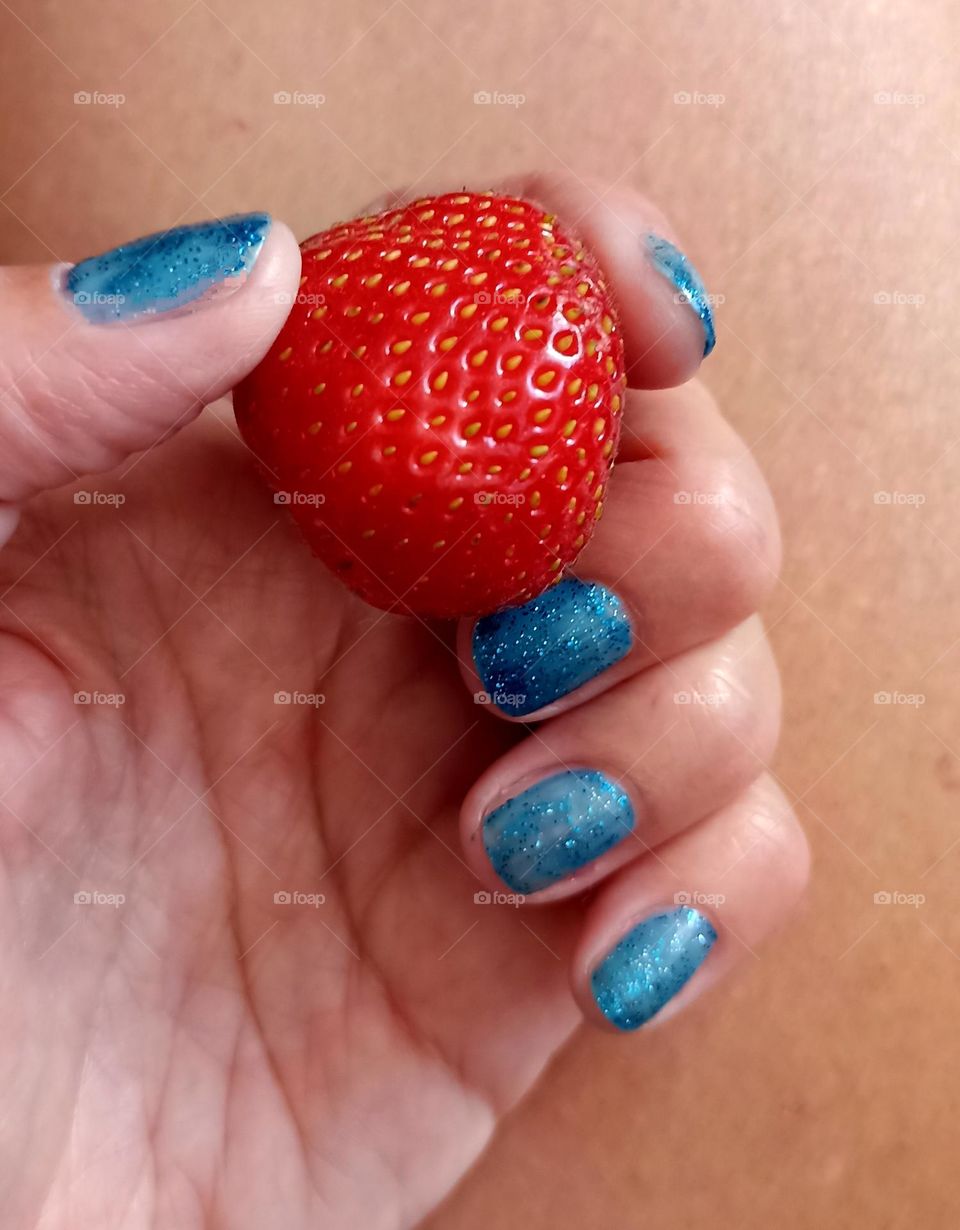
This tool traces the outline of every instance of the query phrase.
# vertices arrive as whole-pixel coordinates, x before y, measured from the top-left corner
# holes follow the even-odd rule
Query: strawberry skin
[[[578,556],[601,514],[603,494],[618,438],[625,382],[622,338],[610,294],[595,259],[556,219],[528,200],[462,192],[421,199],[410,205],[336,226],[303,242],[300,294],[279,336],[264,360],[234,391],[238,427],[316,553],[356,594],[383,609],[442,618],[484,614],[538,595]]]

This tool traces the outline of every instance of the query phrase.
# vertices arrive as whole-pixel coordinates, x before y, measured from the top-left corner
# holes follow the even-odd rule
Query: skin
[[[457,667],[453,630],[371,612],[315,564],[265,493],[223,407],[182,426],[261,355],[283,319],[277,293],[296,287],[300,260],[290,232],[276,225],[247,284],[187,316],[107,329],[83,323],[56,290],[57,270],[4,271],[6,413],[0,479],[8,530],[22,504],[19,527],[0,557],[3,802],[0,924],[10,960],[0,1016],[0,1071],[9,1094],[0,1142],[9,1225],[257,1227],[280,1215],[287,1226],[412,1226],[448,1193],[580,1019],[598,1019],[586,986],[591,966],[630,924],[696,873],[698,886],[738,865],[709,983],[736,964],[741,951],[780,921],[806,877],[805,845],[788,807],[761,770],[775,743],[779,698],[775,670],[754,609],[775,573],[778,540],[770,502],[759,476],[699,385],[650,396],[642,386],[695,369],[702,343],[681,304],[672,323],[637,354],[645,300],[661,289],[644,265],[619,282],[633,386],[608,516],[578,568],[619,586],[645,633],[617,673],[562,705],[531,734],[476,707]],[[475,824],[487,795],[535,768],[602,757],[642,792],[649,816],[642,839],[598,870],[605,880],[586,906],[569,884],[547,910],[480,909],[472,895],[493,873],[478,861]],[[695,474],[703,489],[730,491],[729,514],[692,510],[681,532],[682,563],[657,546],[676,514],[670,492]],[[728,712],[669,713],[673,689],[726,687]],[[620,222],[586,217],[581,225],[617,281]],[[93,488],[127,497],[121,506],[76,504],[63,481],[107,468]],[[324,693],[323,707],[276,706],[279,688]],[[121,706],[74,704],[79,689],[125,695]],[[536,182],[529,189],[576,209],[575,189]],[[75,892],[123,894],[122,904],[77,906]],[[324,894],[321,906],[277,903],[280,891]],[[726,581],[705,593],[692,578],[719,566]],[[643,509],[649,543],[637,543],[632,527]],[[624,196],[621,215],[650,208]]]

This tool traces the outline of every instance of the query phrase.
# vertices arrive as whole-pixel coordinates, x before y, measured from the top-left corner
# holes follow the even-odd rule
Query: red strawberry
[[[311,547],[349,587],[375,606],[443,618],[484,613],[537,595],[576,558],[602,511],[602,495],[616,445],[625,379],[622,341],[609,291],[595,260],[574,236],[536,205],[516,198],[463,192],[422,199],[408,206],[339,225],[304,242],[300,295],[280,335],[260,366],[234,391],[239,430],[283,493]]]

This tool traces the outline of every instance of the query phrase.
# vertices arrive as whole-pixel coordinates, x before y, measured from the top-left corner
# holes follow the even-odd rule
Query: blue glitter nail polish
[[[703,357],[707,357],[714,348],[716,340],[712,309],[706,289],[699,275],[684,253],[668,240],[654,234],[648,234],[644,240],[654,267],[674,284],[684,301],[690,305],[700,318],[705,334]]]
[[[253,268],[269,229],[270,217],[265,213],[251,213],[179,227],[127,243],[98,256],[85,259],[67,271],[64,292],[91,323],[126,321],[179,309],[189,305],[215,289],[223,290]]]
[[[599,584],[588,583],[569,577],[521,607],[509,608],[478,620],[473,631],[473,655],[476,669],[493,703],[512,716],[525,716],[574,690],[624,657],[631,645],[630,624],[623,604],[615,594]]]
[[[633,830],[635,821],[630,799],[620,786],[595,770],[576,770],[557,774],[541,781],[501,805],[484,819],[482,832],[485,850],[496,873],[513,891],[526,894],[537,892],[567,877],[608,851]]]
[[[596,1002],[606,1018],[618,1028],[627,1031],[637,1029],[651,1019],[690,979],[705,959],[717,938],[717,933],[711,922],[693,908],[683,907],[652,916],[633,928],[601,962],[592,975],[591,986]]]

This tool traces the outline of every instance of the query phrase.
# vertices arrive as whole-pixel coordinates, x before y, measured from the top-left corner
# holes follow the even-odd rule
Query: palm
[[[384,616],[350,599],[309,556],[265,494],[225,425],[209,418],[141,460],[118,482],[127,499],[120,509],[76,506],[69,494],[49,497],[32,510],[4,558],[4,709],[0,761],[5,767],[3,946],[21,936],[0,1059],[19,1104],[8,1108],[9,1155],[23,1158],[15,1195],[21,1222],[45,1207],[46,1225],[246,1225],[381,1224],[399,1204],[409,1224],[440,1199],[481,1149],[498,1111],[521,1094],[576,1021],[563,973],[569,914],[537,913],[531,934],[512,910],[474,904],[475,884],[456,851],[455,816],[464,791],[513,734],[473,705],[457,675],[447,629]],[[77,689],[125,694],[121,707],[74,705]],[[279,690],[323,693],[323,706],[275,704]],[[120,907],[74,904],[77,891],[125,895]],[[275,893],[324,894],[321,906],[277,903]],[[61,542],[21,575],[66,530]]]

